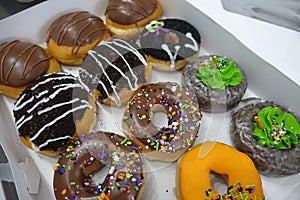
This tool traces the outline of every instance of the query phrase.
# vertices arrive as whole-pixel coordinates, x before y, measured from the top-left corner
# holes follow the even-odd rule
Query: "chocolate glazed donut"
[[[0,83],[12,86],[17,87],[23,86],[30,83],[40,76],[46,73],[50,64],[51,57],[44,50],[44,49],[37,45],[30,42],[24,42],[17,40],[12,41],[4,43],[0,45]]]
[[[269,106],[274,107],[278,107],[285,113],[290,113],[294,115],[299,123],[300,122],[300,118],[292,112],[286,108],[273,102],[268,101],[264,102],[259,99],[248,99],[241,101],[244,105],[242,107],[236,110],[233,114],[231,124],[230,131],[234,145],[237,149],[249,155],[260,172],[262,174],[270,176],[279,176],[295,174],[300,172],[300,142],[295,146],[288,149],[276,149],[260,145],[257,140],[257,139],[252,136],[254,130],[253,121],[254,116],[263,108]],[[299,134],[298,139],[299,141]]]
[[[192,91],[187,88],[182,87],[175,83],[165,82],[167,83],[153,83],[147,84],[138,89],[135,94],[128,103],[127,109],[123,116],[123,128],[126,134],[135,142],[139,145],[147,158],[151,160],[159,160],[171,162],[177,160],[179,156],[191,146],[192,146],[196,139],[200,127],[201,113],[197,99],[192,92]],[[168,120],[168,125],[161,127],[157,127],[153,122],[153,116],[155,112],[163,112],[167,114]]]
[[[128,139],[112,133],[97,131],[92,131],[85,136],[81,136],[78,140],[69,145],[68,149],[60,157],[54,168],[55,173],[53,182],[54,192],[57,200],[91,199],[108,200],[106,199],[117,200],[121,199],[126,200],[133,200],[140,199],[142,194],[145,180],[143,160],[141,156],[138,152],[138,148]],[[109,172],[105,177],[103,182],[98,183],[94,185],[91,178],[93,174],[103,169],[104,166],[109,166]]]

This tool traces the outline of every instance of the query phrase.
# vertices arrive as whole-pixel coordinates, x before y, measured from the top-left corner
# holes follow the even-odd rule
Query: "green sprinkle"
[[[132,141],[127,141],[127,144],[130,145],[132,144]]]
[[[153,146],[155,145],[155,142],[151,142],[150,145]]]
[[[65,156],[67,159],[71,158],[73,155],[74,154],[69,154]]]
[[[71,145],[67,147],[70,149],[74,147]]]
[[[116,182],[116,186],[119,187],[120,187],[120,183],[118,182]]]
[[[105,193],[107,191],[107,187],[105,187],[102,191],[102,193]]]
[[[192,126],[188,129],[193,130],[195,130],[195,128],[196,127]]]
[[[59,163],[55,163],[54,166],[59,167],[61,165]]]
[[[155,147],[156,151],[158,151],[159,145],[158,141],[157,143],[156,141],[156,146]]]
[[[134,189],[137,191],[140,189],[136,186],[134,186]]]
[[[142,119],[146,119],[147,116],[145,114],[141,116]]]
[[[134,152],[130,152],[127,154],[131,155],[135,155],[137,153]]]
[[[131,174],[130,173],[126,173],[126,178],[128,178],[128,180],[131,176]]]
[[[70,182],[71,187],[72,186],[76,185],[76,182],[74,181],[72,182]]]
[[[127,120],[129,117],[127,116],[123,116],[123,120]]]
[[[132,106],[133,104],[134,103],[130,101],[129,100],[128,105]]]
[[[69,164],[68,168],[69,172],[71,170],[71,166]]]
[[[125,144],[125,142],[129,139],[127,138],[123,139],[120,143],[121,145]]]

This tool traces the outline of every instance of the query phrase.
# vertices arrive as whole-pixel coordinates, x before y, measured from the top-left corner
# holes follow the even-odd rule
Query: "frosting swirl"
[[[280,108],[276,107],[267,106],[258,112],[257,116],[254,116],[254,124],[253,122],[254,129],[253,136],[258,142],[258,144],[272,148],[277,149],[289,149],[298,144],[298,136],[300,133],[300,127],[298,122],[296,118],[292,114],[288,113],[283,113]]]
[[[226,86],[235,86],[240,84],[242,80],[242,74],[239,68],[237,68],[234,61],[233,60],[229,61],[227,58],[223,57],[215,56],[211,56],[210,59],[203,63],[199,63],[199,70],[196,76],[206,85],[211,87],[216,90],[224,91]]]

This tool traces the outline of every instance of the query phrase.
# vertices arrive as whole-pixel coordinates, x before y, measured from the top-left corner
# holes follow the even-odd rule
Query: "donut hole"
[[[213,189],[219,194],[225,194],[227,193],[228,185],[228,175],[222,174],[217,173],[213,171],[210,171],[210,183]]]
[[[150,117],[152,122],[155,127],[159,128],[168,127],[168,117],[167,113],[165,109],[162,105],[158,104],[157,104],[155,105],[154,105],[151,111]]]
[[[109,174],[110,166],[106,165],[105,165],[101,167],[89,177],[91,177],[91,185],[97,185],[102,184],[105,180],[106,176]]]

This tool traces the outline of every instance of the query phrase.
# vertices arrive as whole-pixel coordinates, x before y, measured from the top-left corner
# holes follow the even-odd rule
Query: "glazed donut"
[[[203,111],[212,112],[223,112],[231,109],[237,105],[240,101],[245,93],[247,88],[247,81],[246,76],[240,65],[233,60],[227,58],[223,56],[213,55],[204,55],[190,61],[184,69],[183,68],[181,83],[183,86],[190,87],[194,90],[199,100],[199,103]]]
[[[142,195],[145,182],[144,166],[142,157],[138,151],[138,147],[128,139],[112,133],[97,131],[92,131],[87,135],[80,136],[79,140],[74,141],[60,157],[54,167],[54,178],[53,182],[54,192],[57,200],[93,199],[106,200],[117,200],[122,199],[139,200]],[[102,182],[95,184],[92,181],[92,175],[103,169],[105,167],[109,167],[109,171]]]
[[[239,150],[247,154],[253,161],[260,173],[269,176],[282,176],[300,173],[300,143],[298,142],[300,138],[300,126],[299,128],[300,117],[290,110],[283,106],[270,101],[263,101],[260,99],[246,99],[241,102],[241,107],[236,109],[232,116],[232,119],[230,129],[231,136],[234,146]]]
[[[145,27],[140,36],[140,41],[141,47],[144,51],[147,56],[147,60],[153,65],[154,69],[165,71],[171,71],[178,70],[184,67],[193,57],[197,56],[200,49],[201,38],[199,33],[196,28],[187,22],[183,20],[179,19],[162,19],[152,21]]]
[[[46,40],[48,53],[54,57],[63,64],[76,66],[81,64],[83,59],[86,55],[88,51],[98,45],[100,41],[104,40],[110,37],[109,31],[107,30],[105,25],[102,19],[86,11],[78,11],[74,12],[68,13],[57,18],[50,26],[47,33],[47,38]]]
[[[12,40],[14,41],[5,42],[0,45],[0,93],[4,94],[4,95],[14,99],[17,99],[23,90],[38,77],[48,73],[57,72],[61,71],[59,63],[56,60],[46,53],[46,51],[40,46],[33,43],[17,40]]]
[[[158,0],[109,0],[105,12],[106,24],[111,33],[117,37],[125,39],[132,39],[138,37],[143,28],[152,20],[160,19],[162,15],[162,9],[160,1]]]
[[[63,150],[69,141],[85,133],[93,127],[95,123],[95,101],[83,88],[76,80],[75,76],[65,73],[51,73],[38,78],[36,82],[26,88],[15,103],[13,110],[15,120],[15,124],[22,142],[29,148],[41,153],[51,156],[56,156]]]
[[[199,199],[203,200],[226,199],[230,199],[243,200],[247,199],[252,200],[263,200],[264,196],[262,188],[262,184],[260,176],[251,159],[245,154],[228,145],[218,142],[205,142],[196,146],[183,155],[179,160],[177,164],[176,179],[176,186],[177,198],[180,200],[184,199],[189,200]],[[210,172],[214,172],[220,175],[228,175],[228,188],[226,194],[218,194],[210,183]]]
[[[151,68],[146,61],[143,54],[138,50],[134,44],[121,39],[113,38],[108,41],[103,41],[94,49],[89,51],[87,56],[84,60],[79,71],[79,79],[88,91],[94,94],[94,95],[99,102],[111,105],[116,105],[120,106],[126,104],[134,91],[136,89],[142,84],[146,82],[150,79],[151,72]]]
[[[138,89],[130,100],[129,100],[127,108],[123,116],[123,121],[122,126],[125,134],[141,147],[141,151],[145,153],[145,157],[151,160],[160,160],[170,162],[177,160],[179,156],[183,154],[195,141],[200,127],[201,113],[197,100],[192,91],[187,88],[183,88],[176,83],[166,82],[162,83],[152,83],[144,85]],[[157,127],[153,122],[155,112],[163,112],[167,114],[168,120],[167,126]]]

